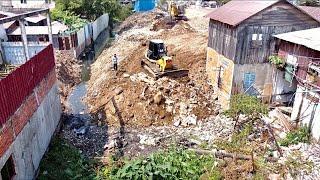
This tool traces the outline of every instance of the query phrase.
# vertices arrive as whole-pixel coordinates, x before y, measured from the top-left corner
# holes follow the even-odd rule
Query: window
[[[10,157],[5,164],[1,170],[1,176],[2,180],[10,180],[14,178],[12,177],[14,177],[16,173],[15,172],[15,168],[13,158],[11,155]]]
[[[22,4],[26,4],[27,2],[27,0],[20,0]]]
[[[263,38],[263,34],[252,34],[251,40],[251,44],[252,48],[257,48],[261,46],[262,46]]]

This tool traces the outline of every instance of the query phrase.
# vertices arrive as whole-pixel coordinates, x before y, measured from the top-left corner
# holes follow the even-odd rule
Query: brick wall
[[[52,71],[47,74],[47,75],[39,84],[27,98],[10,119],[4,124],[0,130],[0,157],[3,155],[10,146],[16,137],[17,137],[24,127],[28,122],[43,100],[48,92],[49,92],[55,83],[56,81],[56,74],[54,68]]]

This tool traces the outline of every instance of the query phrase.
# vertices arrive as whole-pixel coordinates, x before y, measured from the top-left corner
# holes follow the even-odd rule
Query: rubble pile
[[[163,16],[159,13],[151,12],[148,16],[152,21],[147,21],[143,20],[144,26],[135,21],[127,20],[121,29],[130,25],[131,29],[122,32],[121,36],[117,37],[110,47],[106,49],[92,66],[92,76],[89,85],[87,101],[91,106],[91,111],[96,112],[102,108],[106,117],[106,122],[113,125],[118,124],[118,118],[111,102],[110,98],[114,96],[114,90],[118,88],[124,89],[122,94],[115,96],[116,103],[126,124],[132,126],[139,126],[162,125],[173,124],[174,120],[189,119],[193,125],[195,121],[200,121],[215,113],[214,101],[215,97],[213,91],[208,84],[205,69],[207,36],[193,30],[191,26],[186,22],[179,22],[171,29],[161,29],[157,31],[150,30],[154,22],[158,22]],[[147,48],[146,43],[151,39],[163,39],[167,47],[170,56],[174,56],[174,65],[182,69],[189,69],[189,77],[180,79],[171,79],[166,77],[155,80],[146,74],[140,63]],[[120,61],[120,70],[116,72],[110,70],[111,62],[111,58],[113,54],[118,54]],[[140,18],[147,15],[142,13],[134,15]]]
[[[227,140],[232,133],[232,129],[234,122],[222,116],[211,116],[197,123],[197,125],[187,126],[189,127],[180,126],[176,127],[171,125],[163,126],[152,126],[144,128],[134,128],[130,126],[125,126],[125,133],[122,139],[122,151],[124,151],[127,157],[136,157],[145,155],[162,148],[167,148],[173,145],[180,145],[185,147],[196,148],[205,146],[210,147],[214,146],[215,139],[222,139]],[[105,154],[110,154],[110,152],[114,152],[118,147],[119,129],[110,126],[109,133],[110,134],[108,143],[104,146],[106,151],[105,150]]]

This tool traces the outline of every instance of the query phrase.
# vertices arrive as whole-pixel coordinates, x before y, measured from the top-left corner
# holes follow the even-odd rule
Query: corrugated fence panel
[[[0,126],[6,122],[14,113],[21,105],[26,98],[31,94],[33,90],[49,72],[53,69],[55,65],[54,58],[53,49],[52,45],[50,45],[33,57],[28,61],[12,72],[5,78],[0,80]]]

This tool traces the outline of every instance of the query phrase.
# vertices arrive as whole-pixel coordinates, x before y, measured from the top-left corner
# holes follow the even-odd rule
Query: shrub
[[[300,143],[309,143],[310,135],[309,131],[307,126],[305,126],[298,128],[298,129],[288,133],[285,138],[279,141],[279,144],[282,146],[287,146]]]
[[[215,161],[213,157],[209,156],[202,155],[198,155],[191,151],[179,149],[171,148],[171,149],[152,154],[146,158],[142,159],[137,159],[126,163],[122,166],[113,170],[109,171],[110,176],[108,177],[111,179],[198,179],[202,176],[206,177],[206,179],[220,179],[222,178],[218,170],[214,166]]]
[[[283,60],[281,57],[274,55],[273,55],[269,57],[269,62],[274,65],[278,68],[284,68],[285,64],[284,58]]]
[[[259,99],[253,96],[249,96],[244,94],[237,94],[239,95],[234,95],[231,99],[230,105],[230,109],[226,111],[225,110],[225,115],[232,118],[236,118],[241,114],[248,116],[250,118],[256,118],[257,116],[260,117],[260,114],[267,114],[268,110],[266,106],[265,105],[261,103]]]

